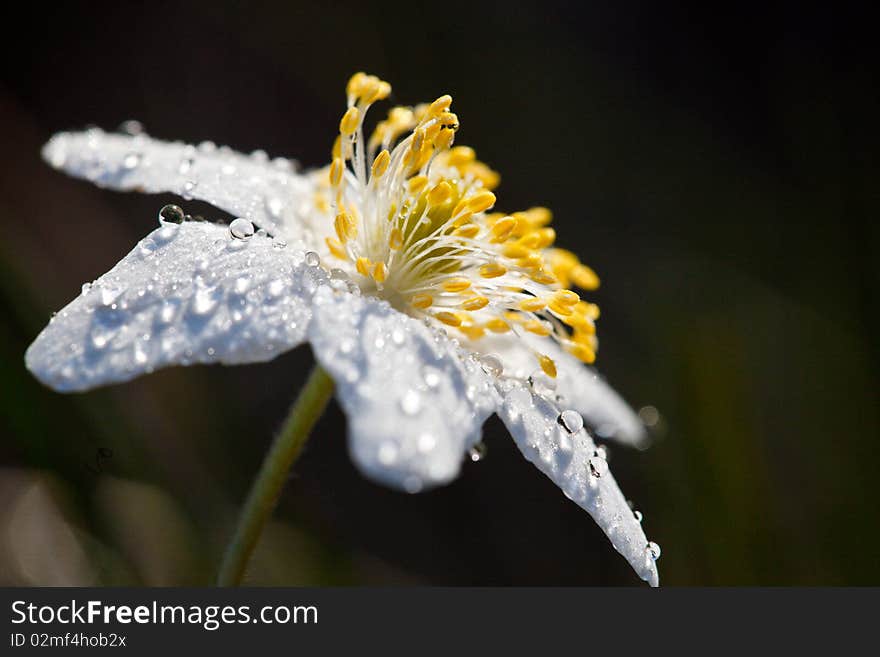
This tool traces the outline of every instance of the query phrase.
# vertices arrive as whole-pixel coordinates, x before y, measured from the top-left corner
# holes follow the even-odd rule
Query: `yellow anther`
[[[549,336],[552,332],[551,326],[546,322],[534,319],[523,322],[523,328],[532,333],[542,336]]]
[[[589,364],[594,363],[596,356],[595,351],[589,346],[579,343],[571,343],[568,347],[568,351],[582,362]]]
[[[430,294],[424,293],[419,293],[411,297],[410,304],[414,307],[418,309],[425,309],[429,307],[433,304],[433,298]]]
[[[453,227],[459,227],[464,225],[470,222],[472,218],[472,213],[466,210],[457,215],[453,214],[452,216],[456,216],[456,218],[453,222]]]
[[[434,314],[434,317],[441,322],[445,324],[450,326],[457,327],[461,325],[462,321],[461,317],[454,313],[446,311],[441,311]]]
[[[569,273],[572,282],[578,287],[585,290],[594,290],[598,288],[600,284],[599,278],[591,268],[583,264],[577,264]]]
[[[593,321],[580,311],[580,310],[577,306],[570,315],[562,317],[563,322],[577,330],[592,334],[595,333],[595,327]]]
[[[431,140],[436,149],[443,150],[450,148],[454,141],[455,135],[455,130],[442,130]]]
[[[448,155],[447,162],[450,166],[457,167],[471,163],[476,159],[476,153],[472,148],[465,146],[459,146],[450,150]]]
[[[489,304],[489,299],[482,296],[475,296],[466,300],[460,304],[462,309],[469,311],[475,311],[483,308]]]
[[[554,297],[548,303],[548,309],[554,313],[560,316],[565,317],[571,315],[573,312],[573,307],[559,302],[559,300]]]
[[[553,285],[558,282],[557,278],[544,270],[539,270],[530,274],[530,278],[534,281],[541,284],[548,285]]]
[[[554,291],[553,299],[562,305],[572,307],[580,301],[580,297],[573,291],[565,289]]]
[[[339,157],[335,157],[332,161],[330,169],[330,182],[334,187],[339,185],[342,179],[344,168],[343,160]]]
[[[454,293],[463,291],[471,287],[472,282],[468,279],[463,277],[456,277],[445,280],[442,284],[442,286],[445,291]]]
[[[599,319],[600,315],[600,308],[595,304],[590,303],[582,301],[579,305],[580,310],[583,312],[585,316],[595,321]]]
[[[352,107],[348,108],[340,121],[339,128],[340,134],[344,136],[352,136],[357,130],[360,123],[360,112],[357,107]]]
[[[482,212],[492,207],[496,201],[496,196],[491,192],[485,191],[477,194],[469,199],[467,203],[468,209],[475,213]]]
[[[447,94],[436,99],[428,108],[428,116],[435,117],[439,116],[448,110],[451,105],[453,98]]]
[[[493,243],[500,243],[505,241],[510,235],[517,221],[512,216],[505,216],[495,222],[492,226],[490,231],[492,236],[490,241]]]
[[[384,282],[387,276],[387,270],[386,266],[384,262],[376,263],[372,273],[372,276],[375,281],[380,284]]]
[[[464,173],[480,181],[485,189],[490,190],[495,189],[500,182],[500,174],[490,168],[482,162],[477,161],[471,164]]]
[[[442,181],[432,188],[427,195],[427,201],[430,206],[438,206],[448,201],[452,194],[452,189],[448,182]]]
[[[353,218],[348,212],[340,212],[336,217],[334,221],[334,226],[338,239],[344,245],[348,240],[353,239],[357,236],[357,228]]]
[[[332,159],[341,158],[342,156],[342,140],[341,135],[337,135],[333,145],[331,153]]]
[[[375,158],[371,167],[371,177],[377,179],[384,175],[390,163],[390,155],[387,149],[383,149]]]
[[[498,263],[487,263],[479,267],[479,273],[482,278],[495,278],[504,275],[507,271],[506,267]]]
[[[385,100],[391,92],[391,87],[389,83],[379,80],[377,85],[373,90],[373,94],[365,99],[365,102],[369,103],[373,103],[380,100]]]
[[[396,250],[400,249],[403,243],[403,234],[399,228],[394,228],[391,232],[389,238],[389,246],[392,250]]]
[[[356,97],[360,95],[362,87],[367,76],[364,72],[358,72],[352,75],[347,84],[346,91],[347,95]]]
[[[472,238],[476,236],[480,231],[480,227],[475,224],[469,224],[460,227],[454,230],[452,234],[458,236],[468,238]]]
[[[541,368],[548,376],[552,378],[556,378],[557,374],[556,364],[551,358],[545,355],[539,355],[539,363]]]
[[[330,237],[325,238],[325,242],[331,254],[340,259],[347,260],[348,256],[342,244],[337,240]]]
[[[518,265],[526,269],[542,269],[544,262],[541,252],[534,251],[529,253],[518,261]]]
[[[428,180],[427,176],[423,175],[418,175],[409,179],[408,184],[408,188],[410,192],[414,194],[418,194],[424,187],[427,184]]]
[[[552,221],[552,214],[550,210],[544,207],[532,207],[525,213],[534,227],[544,226]]]
[[[523,311],[530,312],[538,312],[542,310],[546,307],[546,302],[542,299],[536,298],[523,299],[518,305],[518,308]]]
[[[471,340],[477,340],[481,338],[485,335],[485,329],[480,326],[462,323],[462,325],[457,329],[460,331]]]
[[[459,127],[459,121],[457,115],[451,112],[445,112],[438,117],[438,124],[442,129],[456,131]]]
[[[514,259],[522,258],[529,255],[529,250],[525,247],[515,242],[510,242],[503,245],[502,250],[502,254],[506,257]]]
[[[493,318],[489,320],[484,324],[485,328],[495,333],[505,333],[510,331],[511,329],[507,322],[500,318]]]
[[[541,229],[532,231],[525,234],[519,239],[519,243],[528,248],[533,249],[542,249],[547,247],[552,244],[555,239],[555,230],[551,228],[543,228]]]
[[[362,276],[369,277],[371,273],[372,265],[373,263],[366,257],[362,256],[356,259],[356,269]]]

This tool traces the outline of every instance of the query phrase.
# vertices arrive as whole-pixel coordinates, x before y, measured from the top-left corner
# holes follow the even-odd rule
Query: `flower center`
[[[552,338],[585,363],[595,360],[597,306],[582,300],[570,287],[592,290],[599,286],[598,276],[572,253],[552,246],[555,240],[550,211],[542,207],[509,214],[487,212],[495,205],[499,175],[479,161],[471,147],[452,147],[459,120],[450,110],[452,98],[445,94],[432,103],[409,108],[395,106],[376,127],[368,141],[364,137],[364,120],[370,106],[390,94],[390,84],[359,72],[347,83],[347,110],[342,117],[330,167],[326,168],[316,200],[319,210],[331,216],[334,235],[326,238],[328,250],[366,293],[388,300],[395,308],[414,317],[431,318],[475,342],[488,333],[527,332]],[[535,353],[541,367],[549,376],[556,376],[555,364],[547,355]]]

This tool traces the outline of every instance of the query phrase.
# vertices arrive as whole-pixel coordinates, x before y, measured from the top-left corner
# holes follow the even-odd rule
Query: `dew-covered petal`
[[[398,312],[379,300],[324,290],[316,296],[309,336],[317,359],[336,380],[338,398],[348,417],[350,454],[357,465],[370,479],[411,493],[448,482],[457,475],[466,452],[479,441],[482,423],[496,409],[499,399],[492,377],[485,373],[476,360],[464,352],[444,334]]]
[[[564,415],[557,406],[547,399],[532,393],[524,384],[508,382],[503,403],[499,410],[499,414],[525,457],[559,486],[567,497],[589,512],[611,541],[613,545],[628,561],[639,576],[653,586],[658,584],[657,570],[641,526],[613,478],[604,459],[586,430],[578,425],[578,416],[570,411]]]
[[[132,135],[104,132],[96,127],[82,132],[65,132],[56,134],[43,148],[43,158],[53,166],[73,176],[89,180],[99,186],[119,190],[131,190],[152,193],[168,192],[178,194],[185,198],[205,201],[234,215],[246,217],[272,234],[296,235],[299,226],[298,217],[301,203],[311,198],[312,185],[306,177],[295,173],[293,163],[284,159],[270,160],[262,150],[247,156],[206,141],[197,146],[154,139],[142,134]]]
[[[77,391],[129,379],[169,365],[217,362],[231,364],[266,361],[303,342],[310,319],[311,294],[328,278],[320,268],[307,265],[302,250],[293,245],[282,248],[276,241],[258,234],[245,240],[232,238],[228,227],[201,222],[187,222],[180,225],[167,224],[148,235],[110,271],[92,284],[84,284],[82,293],[55,316],[26,352],[26,366],[45,384],[59,391]]]
[[[541,376],[535,353],[546,354],[554,360],[557,370],[557,378],[552,382],[553,390],[542,391],[554,400],[578,411],[596,435],[602,438],[615,440],[620,443],[641,448],[647,447],[649,439],[645,426],[637,414],[605,380],[596,370],[585,365],[559,347],[552,339],[532,335],[514,336],[508,334],[482,338],[468,344],[472,348],[497,356],[503,364],[505,376],[526,380],[535,373]]]

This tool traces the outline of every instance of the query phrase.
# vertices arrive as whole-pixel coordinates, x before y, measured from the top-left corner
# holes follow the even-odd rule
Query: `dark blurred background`
[[[406,4],[386,3],[31,3],[5,24],[0,93],[0,214],[4,233],[0,243],[0,396],[0,584],[189,584],[210,582],[238,509],[262,455],[312,360],[306,346],[267,365],[166,370],[124,385],[68,397],[44,389],[23,369],[23,352],[51,315],[112,265],[155,225],[156,210],[170,198],[109,193],[54,172],[39,160],[39,147],[54,131],[94,124],[110,129],[135,117],[155,136],[221,143],[296,157],[307,167],[325,164],[344,104],[343,85],[354,70],[366,69],[392,82],[395,102],[412,104],[450,91],[463,126],[457,137],[502,173],[499,206],[511,210],[542,203],[554,209],[562,243],[578,251],[602,276],[599,368],[636,408],[653,404],[663,415],[650,451],[612,450],[612,465],[623,489],[644,513],[647,535],[662,545],[661,582],[673,585],[880,584],[880,529],[878,525],[878,235],[876,35],[868,18],[837,3],[815,11],[797,3],[659,3],[645,2]],[[522,458],[496,418],[484,428],[489,455],[446,488],[414,497],[393,493],[363,480],[346,456],[343,415],[333,403],[297,466],[247,577],[252,584],[635,584],[636,579],[587,515]]]

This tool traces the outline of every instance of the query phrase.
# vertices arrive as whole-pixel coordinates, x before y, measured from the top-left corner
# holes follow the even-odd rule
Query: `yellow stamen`
[[[471,282],[469,279],[461,277],[456,277],[454,278],[448,279],[442,283],[442,287],[449,292],[460,292],[467,289],[471,286]]]
[[[348,258],[347,254],[344,249],[341,243],[337,240],[328,236],[325,241],[331,254],[340,259],[347,260]]]
[[[361,256],[356,261],[356,269],[362,276],[369,277],[372,265],[371,261],[366,257]]]
[[[371,176],[373,179],[377,179],[384,175],[390,162],[390,155],[387,149],[383,149],[375,158],[371,167]]]
[[[551,358],[545,355],[539,355],[539,363],[541,368],[548,376],[552,378],[556,378],[557,374],[556,364]]]
[[[391,232],[389,238],[389,247],[393,250],[399,250],[403,243],[403,234],[399,228],[394,228]]]
[[[495,278],[504,275],[507,271],[506,267],[497,263],[486,263],[479,268],[479,273],[482,278]]]
[[[484,324],[485,328],[495,333],[505,333],[510,331],[511,329],[507,322],[500,318],[492,318]]]
[[[474,296],[462,302],[461,306],[464,310],[471,311],[480,310],[489,304],[489,299],[482,296]]]
[[[433,315],[439,321],[445,324],[450,326],[457,327],[461,325],[462,321],[460,317],[456,314],[451,312],[445,311],[441,311]]]
[[[420,293],[411,297],[410,304],[414,307],[418,309],[425,309],[429,307],[433,304],[433,298],[430,294],[424,293]]]
[[[546,301],[539,298],[532,298],[528,299],[525,299],[518,304],[519,309],[528,312],[538,312],[542,310],[546,307]]]
[[[350,136],[354,134],[360,125],[360,113],[357,107],[350,107],[345,113],[340,121],[339,128],[341,135],[346,136]]]

